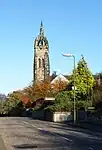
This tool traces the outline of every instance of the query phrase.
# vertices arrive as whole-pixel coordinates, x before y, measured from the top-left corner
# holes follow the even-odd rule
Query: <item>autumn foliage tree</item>
[[[28,94],[23,91],[25,90],[17,90],[19,91],[15,91],[9,94],[8,95],[8,100],[12,102],[13,104],[14,101],[18,101],[17,100],[22,102],[25,107],[26,107],[26,106],[30,101],[30,97],[27,95]]]
[[[68,83],[68,82],[63,81],[59,80],[55,82],[56,83],[51,84],[51,86],[53,90],[53,92],[57,94],[59,92],[63,90],[67,87]]]
[[[44,97],[48,96],[49,92],[51,92],[51,86],[49,81],[44,81],[36,83],[33,85],[33,96],[36,98],[34,99],[42,98],[46,98]]]
[[[38,99],[48,97],[52,97],[54,96],[59,92],[66,88],[66,87],[68,83],[61,81],[60,80],[52,84],[51,83],[50,81],[44,80],[46,81],[38,82],[36,83],[31,85],[31,86],[24,88],[23,93],[29,97],[31,101],[34,101]]]
[[[51,89],[50,82],[48,81],[41,81],[43,82],[38,82],[33,84],[28,87],[24,88],[23,93],[29,97],[32,102],[40,98],[43,98],[47,96],[50,91],[51,93]]]
[[[25,108],[32,107],[33,102],[37,101],[35,100],[44,99],[46,97],[55,97],[59,92],[64,90],[66,87],[68,83],[66,82],[62,82],[64,81],[58,80],[56,83],[55,81],[52,85],[51,82],[49,80],[45,80],[45,81],[38,82],[30,85],[21,90],[15,91],[14,92],[9,94],[8,97],[9,102],[10,100],[10,104],[13,104],[14,101],[19,101],[23,102],[23,105]]]

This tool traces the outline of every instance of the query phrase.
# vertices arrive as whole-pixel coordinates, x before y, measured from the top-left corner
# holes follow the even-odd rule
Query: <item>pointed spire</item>
[[[41,27],[43,27],[43,23],[41,19]]]
[[[44,29],[42,21],[41,20],[40,31],[40,35],[43,36],[44,36]]]

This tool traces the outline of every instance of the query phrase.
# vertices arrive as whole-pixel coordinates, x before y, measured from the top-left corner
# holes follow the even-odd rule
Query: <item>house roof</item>
[[[51,82],[51,84],[52,84],[58,81],[67,82],[69,82],[67,78],[65,77],[63,76],[65,75],[60,74],[56,76]]]

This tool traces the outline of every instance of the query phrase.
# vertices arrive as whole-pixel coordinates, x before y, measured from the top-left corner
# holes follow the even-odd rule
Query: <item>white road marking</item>
[[[44,130],[41,128],[36,128],[39,130]]]
[[[30,124],[32,127],[37,128],[37,127],[31,124]]]
[[[72,140],[68,138],[61,136],[62,138],[68,141],[72,142]]]
[[[29,124],[29,123],[25,121],[21,121],[24,122],[22,123]]]
[[[33,127],[39,130],[47,131],[49,130],[45,130],[42,128],[38,128],[35,126],[25,121],[22,121],[23,123],[28,124]],[[54,133],[55,134],[60,137],[68,141],[72,142],[72,140],[63,136],[58,135],[60,134]],[[92,150],[94,149],[89,149]],[[51,131],[50,130],[50,132],[51,132]],[[53,133],[53,132],[52,131],[52,133]]]

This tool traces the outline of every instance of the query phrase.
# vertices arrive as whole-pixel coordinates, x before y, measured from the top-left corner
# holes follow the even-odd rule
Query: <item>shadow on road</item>
[[[67,130],[71,131],[82,132],[86,134],[91,134],[89,135],[98,136],[96,135],[101,136],[102,136],[101,133],[102,133],[101,128],[102,127],[97,127],[93,125],[88,126],[88,124],[86,128],[83,124],[83,126],[78,125],[77,127],[77,125],[69,124],[60,124],[58,125],[48,125],[53,128],[57,128],[61,130],[66,130],[67,132]]]
[[[41,130],[40,133],[41,134],[45,136],[57,135],[57,137],[60,137],[60,141],[62,144],[63,140],[64,138],[69,146],[70,144],[70,146],[72,149],[72,150],[76,149],[74,150],[88,150],[92,148],[94,149],[92,150],[102,150],[102,139],[98,139],[85,132],[78,132],[81,134],[76,134],[72,132],[69,133],[68,129],[66,129],[66,133],[64,132],[65,133],[60,132],[62,133],[58,133],[56,134],[55,132],[51,131],[51,132],[49,131]],[[64,127],[60,128],[59,127],[57,128],[63,131],[65,129],[63,128]],[[55,128],[57,127],[53,127],[51,128]]]

